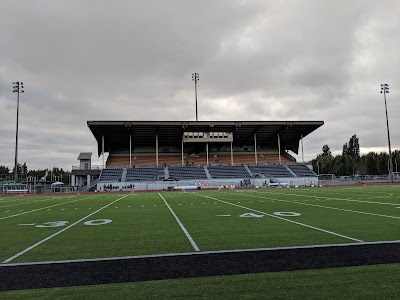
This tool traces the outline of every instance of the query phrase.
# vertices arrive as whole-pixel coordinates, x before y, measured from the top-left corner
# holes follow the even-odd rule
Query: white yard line
[[[330,244],[311,245],[299,246],[289,246],[285,247],[265,248],[242,249],[226,250],[205,251],[195,252],[187,252],[177,253],[157,254],[143,255],[131,256],[109,257],[98,258],[78,259],[70,260],[48,261],[29,262],[4,264],[0,263],[0,267],[12,267],[19,266],[40,265],[55,264],[74,263],[87,262],[110,261],[116,260],[139,259],[165,257],[190,256],[195,255],[220,254],[229,253],[241,253],[250,252],[271,251],[288,250],[305,249],[320,248],[343,247],[356,246],[371,245],[390,244],[399,243],[400,240],[396,240],[392,241],[382,241],[372,242],[352,243]]]
[[[0,200],[0,204],[14,203],[18,201],[21,201],[21,199],[19,196],[18,198],[14,197],[10,197],[7,199]]]
[[[201,195],[196,193],[191,193],[205,198],[207,198],[212,199],[223,203],[238,207],[256,212],[281,220],[292,223],[302,226],[326,233],[344,238],[355,241],[360,242],[364,242],[364,241],[354,238],[337,233],[323,229],[309,225],[291,220],[287,219],[274,215],[270,214],[257,210],[247,207],[239,205],[226,201],[215,198],[208,196]]]
[[[40,194],[36,194],[34,195],[29,194],[24,197],[23,198],[16,196],[4,198],[3,199],[2,201],[0,197],[0,204],[3,205],[10,203],[14,203],[23,201],[23,203],[29,203],[36,202],[34,198],[38,198]],[[44,196],[47,197],[49,199],[59,199],[64,198],[64,199],[77,197],[74,195],[65,196],[67,195],[63,196],[55,197],[48,196]]]
[[[129,194],[115,200],[92,213],[84,217],[72,224],[64,228],[59,231],[40,241],[22,251],[11,257],[2,262],[3,263],[7,263],[27,252],[45,242],[65,231],[69,229],[77,224],[93,215],[107,207],[120,200],[128,196],[129,196]]]
[[[15,196],[9,197],[7,198],[9,199],[0,200],[0,204],[3,205],[9,203],[14,203],[18,202],[19,204],[22,200],[23,202],[24,203],[28,203],[31,201],[32,201],[39,197],[37,196],[29,196],[25,197],[25,194],[23,198],[22,198],[16,194]],[[52,199],[54,197],[46,196],[48,199]]]
[[[23,202],[5,205],[0,206],[0,208],[8,207],[12,206],[16,206],[25,204],[29,204],[34,203],[48,201],[53,201],[53,202],[57,200],[54,199],[43,199],[45,200],[41,200],[31,201]]]
[[[183,231],[188,239],[195,250],[196,251],[200,251],[199,247],[197,245],[191,236],[186,229],[177,216],[167,202],[163,196],[159,193],[158,193],[160,197],[161,197],[168,208],[172,214]]]
[[[246,196],[256,198],[269,200],[289,203],[315,207],[331,209],[336,210],[349,212],[361,214],[376,216],[383,217],[387,218],[400,219],[400,217],[379,214],[353,210],[339,208],[314,204],[305,203],[294,201],[271,198],[259,196],[250,195],[246,195]]]
[[[38,211],[49,208],[65,204],[72,203],[77,201],[84,200],[96,197],[94,196],[95,197],[91,196],[93,197],[82,198],[70,201],[57,204],[51,205],[52,206],[48,206],[41,208],[32,210],[17,214],[4,217],[0,218],[0,220],[6,219],[19,216],[22,215],[33,212]]]
[[[293,194],[286,193],[283,195],[295,196],[299,197],[318,198],[328,200],[344,201],[353,202],[367,203],[374,204],[388,205],[395,206],[400,204],[386,203],[382,202],[378,202],[362,200],[349,199],[335,198],[320,196],[305,195]],[[263,193],[270,194],[274,194],[270,192],[265,192]],[[256,191],[255,193],[257,193]],[[386,196],[385,198],[387,198]]]

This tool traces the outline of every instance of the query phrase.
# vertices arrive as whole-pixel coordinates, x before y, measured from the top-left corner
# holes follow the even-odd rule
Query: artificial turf
[[[16,197],[0,199],[0,222],[1,228],[0,261],[9,263],[77,259],[190,252],[196,251],[163,200],[164,198],[201,251],[245,249],[345,243],[400,240],[400,186],[371,186],[348,188],[270,189],[176,192],[121,194],[106,194],[74,195],[51,197]],[[282,214],[295,213],[297,216],[280,216]]]

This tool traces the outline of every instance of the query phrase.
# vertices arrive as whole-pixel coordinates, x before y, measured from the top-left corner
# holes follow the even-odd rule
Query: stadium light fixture
[[[391,149],[390,136],[388,119],[387,106],[386,98],[386,94],[389,93],[389,85],[387,84],[381,84],[381,89],[380,93],[383,93],[384,97],[385,107],[386,118],[387,128],[388,141],[389,153],[389,176],[390,182],[394,183],[393,182],[393,166]]]
[[[198,114],[197,97],[197,83],[199,80],[199,73],[192,73],[192,79],[195,83],[195,97],[196,113],[196,121],[198,121]]]
[[[16,126],[16,135],[15,154],[15,158],[14,175],[14,179],[16,183],[18,179],[17,167],[18,157],[17,159],[18,151],[18,138],[19,118],[19,99],[20,93],[24,93],[24,87],[23,82],[20,82],[16,81],[18,82],[13,82],[13,92],[16,93],[17,93],[17,107]]]

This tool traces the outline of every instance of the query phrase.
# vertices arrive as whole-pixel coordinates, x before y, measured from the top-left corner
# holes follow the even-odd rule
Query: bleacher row
[[[126,181],[130,182],[137,181],[157,181],[160,179],[164,178],[164,168],[159,167],[159,168],[154,167],[156,168],[128,168],[127,170]]]
[[[225,166],[185,166],[163,167],[139,168],[127,168],[125,181],[123,178],[123,168],[107,168],[102,171],[99,182],[117,182],[124,181],[128,182],[141,181],[158,181],[167,179],[172,180],[222,179],[237,178],[252,178],[256,177],[263,178],[302,177],[314,177],[317,175],[305,165],[271,165],[257,165]]]
[[[208,169],[210,174],[213,179],[226,178],[250,178],[252,177],[250,173],[248,172],[244,166],[209,166]]]

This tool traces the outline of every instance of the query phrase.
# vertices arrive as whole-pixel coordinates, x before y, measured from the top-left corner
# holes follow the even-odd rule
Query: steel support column
[[[255,164],[258,165],[257,154],[257,146],[256,133],[254,133],[254,137],[255,149],[254,154],[255,152]]]
[[[279,154],[278,152],[279,158],[279,164],[281,164],[281,150],[280,139],[280,135],[278,132],[278,150]]]

